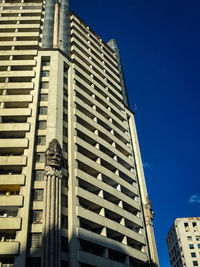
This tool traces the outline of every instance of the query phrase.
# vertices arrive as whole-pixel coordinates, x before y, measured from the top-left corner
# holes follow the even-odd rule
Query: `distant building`
[[[200,217],[191,217],[189,218],[177,218],[168,233],[166,238],[171,267],[180,267],[184,266],[189,267],[196,266],[200,266]]]

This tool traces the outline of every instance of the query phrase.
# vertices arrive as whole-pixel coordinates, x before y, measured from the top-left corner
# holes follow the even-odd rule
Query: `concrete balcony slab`
[[[0,206],[13,206],[11,207],[17,206],[21,207],[23,204],[23,196],[17,195],[11,195],[7,196],[0,196]]]
[[[17,255],[19,251],[19,242],[0,242],[0,255]]]
[[[17,217],[19,218],[15,217],[0,217],[0,230],[20,230],[21,228],[21,218]]]

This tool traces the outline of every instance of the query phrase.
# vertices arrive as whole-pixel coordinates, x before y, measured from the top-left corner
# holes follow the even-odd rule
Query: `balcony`
[[[17,206],[21,207],[23,204],[23,196],[19,195],[7,195],[9,196],[4,195],[2,196],[0,196],[0,207],[3,206],[13,206],[11,207]]]
[[[17,255],[19,251],[19,242],[13,242],[15,241],[11,242],[13,241],[9,242],[0,242],[0,255]]]
[[[30,124],[28,123],[1,123],[0,126],[0,132],[20,132],[20,131],[25,132],[29,131],[30,129]],[[8,133],[6,135],[7,137]]]
[[[0,230],[20,230],[21,228],[21,218],[13,217],[0,217]],[[0,200],[1,202],[1,198],[0,196]]]
[[[5,166],[3,167],[11,165],[12,166],[26,166],[27,159],[26,156],[0,156],[0,166]]]
[[[6,107],[8,108],[10,107],[11,109],[13,105],[13,108],[19,108],[22,103],[27,103],[32,102],[33,96],[31,95],[13,95],[15,96],[11,95],[1,95],[0,98],[0,102],[4,102],[6,103]]]
[[[14,174],[6,174],[4,175],[0,175],[0,186],[3,185],[24,185],[25,181],[25,177],[24,175]]]
[[[15,109],[10,108],[6,108],[4,109],[0,109],[0,116],[13,116],[11,117],[21,116],[25,117],[26,116],[31,116],[31,109],[27,108],[17,108],[19,109],[13,108]]]
[[[27,148],[28,146],[28,139],[1,139],[0,142],[0,148]]]

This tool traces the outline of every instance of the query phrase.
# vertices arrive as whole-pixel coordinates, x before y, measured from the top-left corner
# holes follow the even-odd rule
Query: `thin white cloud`
[[[152,165],[150,163],[146,162],[143,163],[143,168],[150,169],[152,169]]]
[[[200,203],[200,195],[192,195],[191,197],[190,195],[188,202],[191,203]]]

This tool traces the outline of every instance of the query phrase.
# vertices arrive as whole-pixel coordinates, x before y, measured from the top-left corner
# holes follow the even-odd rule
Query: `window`
[[[61,217],[61,227],[66,228],[68,228],[68,217],[63,215]]]
[[[190,241],[192,240],[192,236],[187,236],[187,240]]]
[[[65,88],[64,91],[64,96],[68,96],[68,92]]]
[[[68,106],[66,101],[64,100],[63,99],[63,104],[64,108],[66,108],[67,110],[67,106]]]
[[[196,257],[196,253],[194,252],[192,252],[191,255],[191,257]]]
[[[67,152],[68,148],[67,143],[63,142],[63,152]]]
[[[68,81],[64,76],[64,84],[67,84],[68,82]]]
[[[61,245],[62,251],[63,251],[67,252],[68,250],[68,239],[64,237],[61,236]]]
[[[193,266],[198,266],[198,261],[193,261]]]
[[[197,230],[197,224],[198,223],[194,222],[192,224],[194,232],[198,231]]]
[[[42,66],[50,66],[50,61],[42,61]]]
[[[61,195],[61,205],[65,207],[68,207],[68,200],[67,196],[63,195]]]
[[[44,171],[35,171],[35,181],[43,181],[44,179]]]
[[[36,201],[43,201],[43,190],[41,189],[36,189],[34,190],[33,191],[33,200]]]
[[[45,145],[46,143],[46,136],[37,136],[37,145]]]
[[[39,163],[44,163],[45,159],[45,153],[37,153],[36,156],[36,162]]]
[[[66,123],[67,121],[67,116],[64,112],[63,114],[63,119]]]
[[[49,71],[45,70],[47,71],[42,71],[41,74],[42,77],[49,77]]]
[[[192,249],[194,249],[194,245],[193,244],[189,244],[189,248]]]
[[[65,63],[64,65],[64,73],[67,73],[68,71],[68,67]]]
[[[185,231],[188,232],[189,231],[189,227],[188,223],[184,223]]]
[[[66,127],[63,127],[63,135],[67,137],[67,132],[68,132]]]
[[[45,130],[46,128],[46,123],[48,122],[44,121],[39,121],[38,124],[38,129],[41,130]]]
[[[48,94],[40,94],[40,101],[43,102],[44,100],[44,102],[48,101]]]
[[[200,241],[200,236],[196,236],[196,240],[199,241]]]
[[[41,82],[40,84],[40,88],[44,89],[48,89],[49,87],[49,82]]]
[[[32,235],[31,233],[30,240],[30,246],[34,248],[37,248],[41,247],[42,243],[42,234],[40,233],[33,233]]]
[[[41,210],[33,210],[32,213],[32,223],[35,224],[42,224],[43,220],[43,211]]]
[[[39,114],[42,115],[47,115],[47,107],[39,107]]]
[[[197,247],[200,248],[200,244],[197,244]]]

